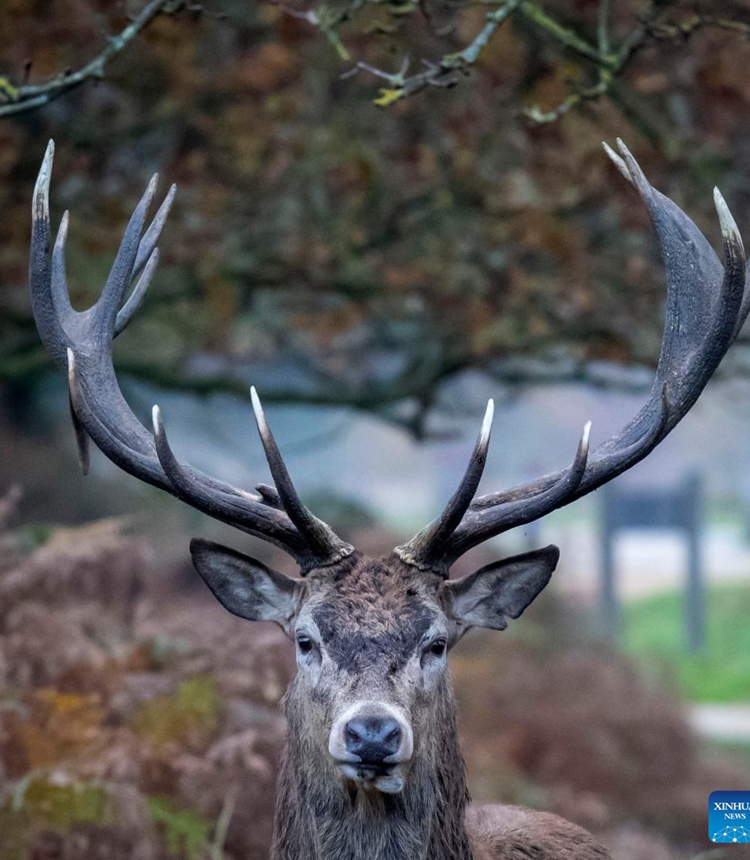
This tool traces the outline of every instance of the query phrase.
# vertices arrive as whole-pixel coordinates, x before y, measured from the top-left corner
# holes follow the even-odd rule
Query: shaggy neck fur
[[[468,798],[465,776],[465,765],[458,746],[454,701],[448,677],[436,698],[436,706],[430,715],[430,725],[414,725],[416,742],[414,757],[404,790],[398,795],[363,792],[344,780],[320,743],[320,734],[305,718],[305,704],[293,681],[284,702],[288,725],[288,737],[279,781],[275,820],[274,843],[269,860],[438,860],[474,860],[463,820]]]

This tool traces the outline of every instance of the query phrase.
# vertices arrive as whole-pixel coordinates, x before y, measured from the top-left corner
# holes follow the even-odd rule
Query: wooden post
[[[617,593],[614,557],[617,534],[629,528],[642,528],[660,530],[675,530],[684,535],[688,546],[688,567],[686,572],[684,609],[686,645],[691,652],[698,652],[705,645],[705,597],[702,570],[701,547],[702,492],[701,481],[697,475],[691,475],[678,487],[671,489],[621,489],[610,486],[602,490],[601,525],[602,557],[602,575],[601,594],[602,614],[608,635],[613,638],[618,635],[621,624],[621,611]]]
[[[620,632],[621,619],[615,577],[614,545],[618,526],[617,518],[618,506],[618,491],[610,486],[602,491],[602,520],[601,524],[602,542],[602,590],[601,594],[603,619],[607,636],[615,640]]]
[[[697,475],[691,475],[685,483],[685,491],[683,495],[685,528],[688,545],[688,564],[685,599],[685,619],[686,641],[688,650],[693,653],[701,651],[705,644],[705,591],[702,572],[700,537],[700,526],[702,507],[702,490],[701,483]]]

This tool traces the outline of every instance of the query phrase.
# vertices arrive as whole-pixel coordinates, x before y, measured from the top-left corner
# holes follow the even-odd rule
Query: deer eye
[[[428,645],[424,652],[423,659],[431,657],[440,658],[445,655],[447,644],[446,640],[441,638],[433,641]]]
[[[313,640],[309,637],[304,635],[297,636],[297,645],[300,653],[305,655],[311,653],[314,648],[314,644]]]
[[[446,648],[446,641],[441,639],[437,640],[431,644],[429,649],[431,654],[438,657],[442,656],[445,652]]]

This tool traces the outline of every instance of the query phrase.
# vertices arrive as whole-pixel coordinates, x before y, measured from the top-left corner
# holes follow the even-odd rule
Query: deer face
[[[548,582],[559,556],[555,546],[490,565],[461,580],[446,581],[440,574],[417,569],[394,554],[389,560],[366,558],[356,553],[331,568],[311,571],[304,580],[294,580],[234,551],[197,539],[190,544],[196,569],[226,609],[249,620],[272,620],[280,625],[295,644],[298,671],[290,692],[313,734],[307,739],[329,762],[332,772],[366,790],[392,794],[402,791],[413,763],[420,755],[431,754],[429,727],[434,724],[446,693],[447,653],[472,625],[503,630],[509,617],[517,618]]]
[[[298,695],[304,696],[317,711],[315,723],[320,729],[328,755],[342,775],[358,784],[391,794],[401,790],[415,750],[415,726],[429,709],[430,703],[444,676],[448,646],[453,630],[440,605],[438,577],[417,576],[402,564],[373,559],[354,559],[352,564],[342,566],[342,575],[309,579],[309,595],[294,622],[298,667]]]

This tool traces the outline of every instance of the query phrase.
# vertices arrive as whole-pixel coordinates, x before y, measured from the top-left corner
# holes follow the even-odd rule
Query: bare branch
[[[598,64],[608,65],[609,60],[606,54],[602,54],[598,48],[590,43],[571,29],[562,25],[554,19],[539,6],[529,0],[524,0],[519,7],[519,12],[538,29],[551,37],[563,47],[581,56]]]
[[[131,22],[117,35],[109,39],[105,48],[96,56],[76,71],[67,71],[40,85],[30,85],[25,81],[20,87],[15,87],[5,78],[0,78],[0,118],[26,112],[45,105],[90,80],[100,80],[104,77],[107,64],[118,55],[158,16],[174,14],[184,9],[194,12],[199,8],[194,4],[170,0],[151,0]],[[27,60],[25,78],[27,78],[30,64]]]
[[[675,23],[667,23],[649,28],[649,35],[654,39],[661,40],[684,41],[700,29],[711,28],[728,30],[750,38],[750,23],[724,17],[696,14],[683,21]]]
[[[493,11],[487,13],[485,24],[469,45],[461,51],[443,56],[437,63],[422,59],[424,70],[411,76],[406,76],[409,66],[408,57],[397,74],[389,73],[360,61],[353,69],[343,75],[349,77],[360,71],[365,71],[389,83],[389,88],[380,90],[380,96],[373,102],[377,105],[385,107],[403,98],[417,93],[429,86],[446,87],[455,86],[459,81],[479,59],[484,49],[498,28],[523,4],[523,0],[506,0]]]
[[[421,59],[424,69],[408,75],[409,61],[396,72],[390,72],[360,60],[341,77],[348,78],[363,71],[385,82],[374,102],[378,106],[387,107],[430,86],[454,87],[480,59],[485,49],[501,25],[515,17],[521,18],[541,36],[556,43],[564,51],[578,58],[583,73],[591,73],[592,83],[571,82],[571,92],[555,108],[544,110],[540,105],[531,105],[520,113],[533,124],[543,124],[557,121],[572,109],[609,94],[617,78],[621,77],[638,52],[647,45],[659,40],[684,41],[696,31],[708,28],[722,29],[750,37],[750,23],[732,17],[696,14],[675,23],[657,23],[674,4],[671,0],[654,0],[647,11],[617,45],[613,45],[610,30],[610,0],[599,1],[595,43],[556,19],[534,0],[479,0],[494,8],[486,14],[486,22],[471,42],[463,49],[434,60]],[[349,53],[335,31],[338,26],[355,15],[364,3],[360,0],[336,6],[335,18],[326,5],[306,12],[288,9],[289,13],[306,20],[323,32],[342,58],[348,59]]]

